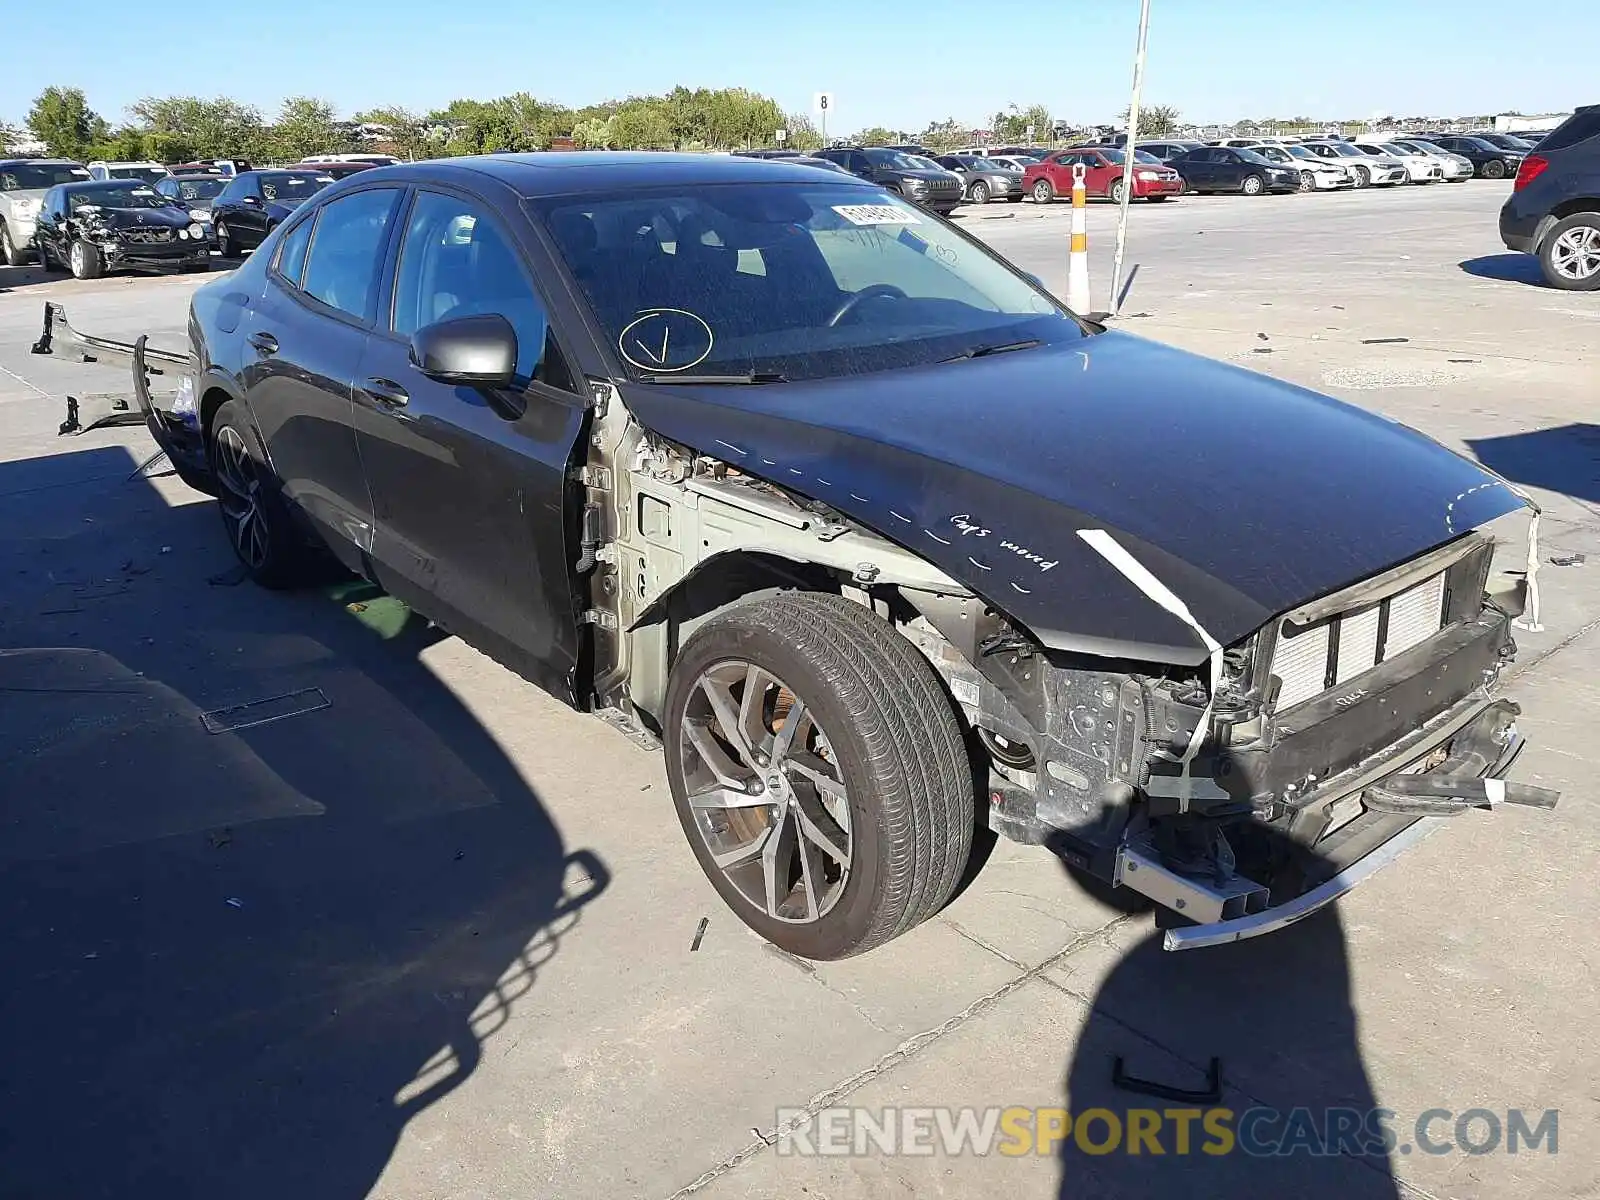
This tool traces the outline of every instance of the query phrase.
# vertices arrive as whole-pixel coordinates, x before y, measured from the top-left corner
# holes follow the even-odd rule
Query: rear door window
[[[400,190],[392,187],[370,189],[342,196],[321,207],[306,262],[301,290],[321,302],[362,321],[372,321],[379,271]]]
[[[1541,152],[1560,150],[1600,135],[1600,106],[1596,106],[1585,111],[1576,113],[1536,145]]]

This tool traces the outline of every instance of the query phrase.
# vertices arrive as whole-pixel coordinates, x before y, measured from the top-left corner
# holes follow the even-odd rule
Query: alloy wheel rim
[[[73,275],[81,275],[85,267],[85,260],[84,251],[81,243],[75,243],[70,250],[70,264]]]
[[[221,491],[219,502],[230,531],[231,540],[241,560],[253,568],[260,568],[267,560],[268,538],[260,501],[260,476],[241,435],[232,426],[223,426],[216,438],[216,472]]]
[[[1261,190],[1261,186],[1260,181],[1253,177],[1245,179],[1244,186],[1244,190],[1249,194],[1255,194]]]
[[[681,724],[679,745],[683,790],[695,830],[715,867],[739,895],[768,918],[795,925],[814,924],[835,908],[849,883],[854,845],[849,797],[838,758],[826,734],[807,705],[772,672],[736,658],[712,664],[694,680]]]
[[[1589,225],[1579,225],[1565,231],[1555,239],[1551,249],[1551,265],[1559,276],[1572,281],[1585,281],[1600,274],[1600,227]]]
[[[1302,172],[1300,182],[1300,190],[1308,192],[1313,189],[1315,185],[1313,175],[1309,172]]]

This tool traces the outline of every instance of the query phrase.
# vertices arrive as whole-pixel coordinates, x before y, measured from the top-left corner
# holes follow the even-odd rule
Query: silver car
[[[83,164],[63,159],[0,159],[0,262],[13,267],[25,265],[32,256],[31,248],[42,198],[48,189],[59,184],[88,180],[91,174]]]

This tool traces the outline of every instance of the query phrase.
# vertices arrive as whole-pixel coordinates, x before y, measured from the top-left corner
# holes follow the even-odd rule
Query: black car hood
[[[931,561],[1030,630],[1047,646],[1183,663],[1203,660],[1203,645],[1193,630],[1140,593],[1078,534],[1103,529],[1180,598],[1207,632],[1223,646],[1239,641],[1280,613],[1407,560],[1523,504],[1496,476],[1408,427],[1298,386],[1123,333],[1109,332],[1071,343],[928,367],[831,380],[755,386],[626,385],[623,396],[640,421],[659,434],[831,506]]]
[[[95,212],[78,214],[82,219],[95,220],[104,225],[117,228],[144,226],[154,228],[183,228],[191,222],[187,210],[173,207],[153,208],[126,208],[100,205]]]

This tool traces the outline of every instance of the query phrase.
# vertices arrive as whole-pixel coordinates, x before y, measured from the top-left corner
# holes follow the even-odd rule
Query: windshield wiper
[[[656,384],[715,385],[748,385],[786,383],[788,377],[774,372],[750,372],[739,374],[658,374],[640,376],[639,382]]]
[[[939,361],[950,362],[990,356],[998,354],[1035,348],[1043,343],[1038,339],[1027,339],[1009,343],[980,346]]]

